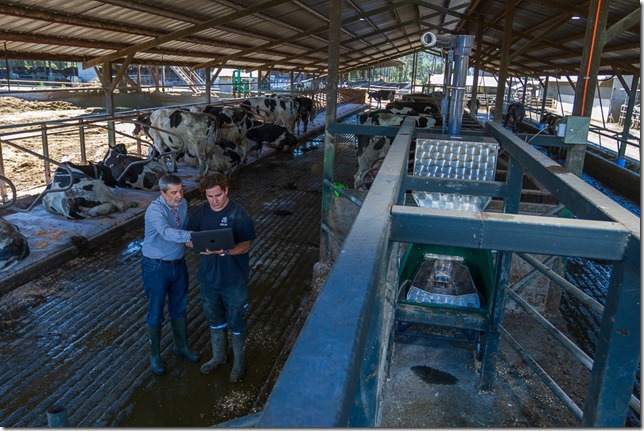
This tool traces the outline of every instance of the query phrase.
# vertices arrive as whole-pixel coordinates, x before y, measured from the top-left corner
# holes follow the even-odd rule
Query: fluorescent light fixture
[[[579,16],[575,16],[577,15],[571,17],[572,20],[578,20],[582,18]]]

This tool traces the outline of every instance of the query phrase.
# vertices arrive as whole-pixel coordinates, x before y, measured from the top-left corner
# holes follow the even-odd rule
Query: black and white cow
[[[255,142],[256,144],[252,149],[260,153],[263,146],[266,145],[279,151],[284,152],[297,145],[297,138],[286,129],[285,127],[273,124],[254,121],[252,127],[248,130],[247,135],[248,139]]]
[[[117,198],[103,180],[90,178],[82,171],[76,168],[70,167],[72,174],[71,179],[68,172],[64,169],[59,167],[56,171],[52,180],[46,190],[55,190],[44,195],[42,199],[42,205],[49,211],[55,214],[59,214],[69,219],[80,219],[90,217],[104,216],[117,211],[124,211],[129,208],[137,206],[136,202],[128,201]],[[66,191],[56,191],[67,187],[72,182],[72,187]]]
[[[558,131],[559,125],[564,121],[565,117],[552,113],[548,112],[542,116],[540,120],[540,124],[545,128],[545,132],[551,135],[558,136]],[[567,151],[567,149],[563,146],[558,147],[550,146],[547,149],[547,153],[549,157],[554,158],[565,159]]]
[[[246,99],[240,103],[240,107],[252,115],[255,120],[259,120],[268,123],[273,123],[285,126],[290,133],[294,134],[294,126],[298,117],[297,104],[292,98],[283,96],[272,96],[268,97],[259,97]]]
[[[356,135],[358,143],[357,156],[357,168],[354,177],[354,188],[359,189],[364,187],[368,188],[383,161],[391,146],[391,139],[387,137],[383,136]]]
[[[388,100],[393,103],[395,95],[395,90],[384,90],[380,90],[367,92],[371,99],[376,99],[377,103],[377,107],[380,108],[383,100]]]
[[[386,126],[400,126],[407,117],[414,118],[416,123],[416,127],[423,128],[433,127],[436,123],[435,118],[431,116],[419,115],[408,115],[410,116],[393,114],[386,112],[381,112],[367,117],[364,124],[368,124]]]
[[[508,127],[508,121],[512,118],[512,131],[515,132],[520,129],[520,126],[525,116],[525,109],[523,105],[519,102],[512,102],[508,107],[504,122],[504,126]]]
[[[114,147],[109,148],[101,164],[109,169],[116,180],[122,176],[116,186],[144,190],[159,190],[159,179],[169,171],[166,164],[154,159],[145,159],[127,154],[125,145],[118,144]],[[114,187],[110,184],[106,183],[107,186]]]
[[[315,119],[314,102],[311,98],[303,96],[298,96],[293,99],[296,103],[298,116],[296,121],[297,129],[297,134],[300,134],[300,123],[302,123],[304,128],[304,133],[306,133],[308,125],[309,119],[313,125]]]
[[[149,133],[151,122],[149,116],[145,115],[140,115],[136,117],[137,124],[136,122],[135,127],[132,132],[132,136],[136,137],[140,137],[145,136],[152,139]]]
[[[219,139],[222,141],[229,141],[235,143],[236,147],[236,152],[241,153],[242,159],[242,163],[246,163],[247,159],[248,146],[246,134],[248,129],[252,126],[252,121],[249,117],[248,113],[243,109],[238,107],[227,107],[208,105],[203,110],[204,113],[213,115],[217,118],[219,125]]]
[[[20,261],[28,256],[30,252],[27,239],[14,224],[0,217],[0,272],[6,271],[13,267]]]
[[[178,109],[164,108],[153,111],[150,116],[151,125],[150,132],[154,148],[161,154],[171,151],[185,151],[197,158],[198,162],[198,180],[206,175],[210,168],[216,151],[215,147],[219,137],[219,128],[215,116],[203,113],[195,113]],[[176,160],[172,157],[172,171],[176,172]]]
[[[406,113],[401,111],[405,109],[410,109],[417,113],[430,115],[440,112],[439,107],[432,102],[414,101],[403,101],[397,100],[387,104],[385,108],[389,110],[393,113]],[[396,112],[393,110],[398,110],[402,112]],[[415,113],[410,115],[416,115]]]
[[[541,117],[539,124],[544,125],[548,133],[552,135],[557,135],[559,125],[563,122],[564,118],[565,117],[548,112]]]

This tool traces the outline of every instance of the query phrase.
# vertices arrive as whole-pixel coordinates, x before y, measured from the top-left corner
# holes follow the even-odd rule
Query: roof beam
[[[328,22],[326,24],[288,37],[272,41],[256,47],[243,50],[237,53],[221,57],[217,59],[193,66],[193,70],[197,69],[225,63],[232,59],[236,58],[240,56],[257,52],[272,47],[303,38],[313,34],[324,32],[328,30],[329,27]],[[408,4],[409,0],[402,0],[388,6],[384,6],[365,13],[363,13],[341,20],[341,26],[358,20],[361,18],[380,13],[388,10],[393,7],[403,4]]]
[[[265,10],[286,2],[291,0],[266,0],[243,10],[205,21],[201,24],[197,24],[181,30],[157,37],[152,40],[134,45],[128,48],[119,50],[113,53],[86,61],[86,66],[91,67],[107,61],[113,61],[136,52],[156,47],[161,44],[166,42],[184,37],[237,19],[260,11]]]
[[[356,37],[349,39],[341,41],[341,44],[346,44],[354,42],[361,39],[365,39],[373,36],[379,34],[378,30],[360,36],[360,38]],[[389,31],[394,29],[398,27],[416,23],[420,23],[423,21],[420,19],[414,19],[406,22],[402,23],[379,30],[382,31]],[[326,51],[326,47],[321,49],[311,50],[304,53],[301,55],[308,56],[318,52]],[[296,54],[284,58],[284,60],[291,60],[296,58],[300,58],[302,57]],[[359,52],[356,50],[351,50],[351,52]],[[268,63],[264,66],[270,65],[272,63]],[[363,52],[361,51],[358,53],[363,54]]]

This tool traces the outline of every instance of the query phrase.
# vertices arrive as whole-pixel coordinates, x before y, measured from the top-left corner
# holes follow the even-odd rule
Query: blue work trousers
[[[217,286],[210,284],[200,283],[200,293],[203,307],[206,318],[211,328],[225,328],[227,325],[232,333],[237,334],[247,331],[246,313],[248,308],[248,296],[247,283],[243,281],[238,283],[223,286]]]
[[[184,259],[171,262],[160,262],[162,261],[142,257],[141,264],[144,289],[146,295],[148,299],[148,312],[146,321],[149,326],[157,327],[161,325],[164,320],[164,309],[166,298],[168,298],[168,308],[170,319],[185,318],[188,295],[188,285],[189,277],[186,263]]]

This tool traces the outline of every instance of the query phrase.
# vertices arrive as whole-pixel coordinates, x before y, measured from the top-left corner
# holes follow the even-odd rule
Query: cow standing
[[[389,102],[393,102],[394,100],[395,94],[395,90],[376,90],[378,91],[374,91],[368,92],[368,93],[371,99],[376,99],[377,103],[377,107],[380,108],[381,106],[382,100],[389,100]]]
[[[308,125],[309,119],[313,125],[315,116],[314,107],[314,102],[311,98],[303,96],[299,96],[292,99],[296,102],[297,110],[297,114],[296,124],[298,129],[297,134],[300,134],[300,121],[303,125],[304,129],[304,133],[306,133]]]
[[[150,116],[151,126],[149,133],[153,139],[153,147],[161,154],[165,154],[168,150],[173,152],[186,151],[198,159],[198,180],[208,173],[216,151],[215,147],[219,137],[219,128],[215,116],[203,113],[196,113],[175,109],[164,108],[152,112]],[[176,159],[172,158],[172,171],[177,172]]]
[[[132,136],[138,138],[145,136],[152,139],[149,132],[151,123],[149,116],[145,115],[139,115],[136,119],[135,127],[132,132]]]
[[[243,109],[238,107],[225,107],[209,105],[203,109],[203,113],[213,115],[217,118],[219,126],[219,139],[222,141],[228,141],[233,142],[236,146],[236,151],[240,154],[242,163],[247,163],[248,144],[246,135],[249,128],[252,127],[252,121],[249,117],[248,113]]]
[[[564,117],[553,113],[547,112],[540,118],[540,123],[545,129],[548,134],[556,136],[558,132],[559,125],[564,121]],[[554,158],[565,159],[567,150],[564,146],[554,147],[550,145],[547,149],[548,157]]]
[[[525,116],[525,109],[523,105],[519,102],[514,102],[508,106],[508,110],[504,122],[504,126],[508,127],[508,121],[512,118],[512,131],[515,132],[519,129],[522,122]]]
[[[436,123],[436,119],[431,116],[419,115],[404,115],[392,114],[388,112],[380,112],[372,115],[367,114],[364,124],[368,124],[386,126],[400,126],[407,117],[413,118],[415,119],[416,127],[423,128],[433,127]],[[363,117],[359,120],[362,121]]]
[[[46,189],[54,191],[45,194],[42,199],[42,205],[49,211],[73,220],[91,217],[103,216],[116,211],[124,211],[128,208],[137,206],[136,202],[123,200],[115,196],[103,180],[90,178],[81,170],[70,167],[72,174],[71,178],[66,170],[62,168],[56,169],[54,177]],[[65,191],[56,191],[67,187],[72,182],[72,187]]]
[[[285,126],[290,133],[294,134],[294,126],[298,116],[298,111],[297,102],[290,97],[280,96],[273,96],[271,97],[260,97],[247,99],[241,102],[240,107],[252,115],[254,119],[263,121],[267,123],[273,123]]]
[[[368,188],[372,181],[365,179],[369,176],[374,177],[383,161],[391,146],[391,139],[387,137],[383,136],[356,135],[358,143],[357,158],[357,168],[354,177],[354,188],[357,189],[364,187]]]
[[[541,117],[539,124],[544,125],[548,133],[552,135],[557,135],[559,125],[563,122],[564,118],[565,117],[548,112]]]

